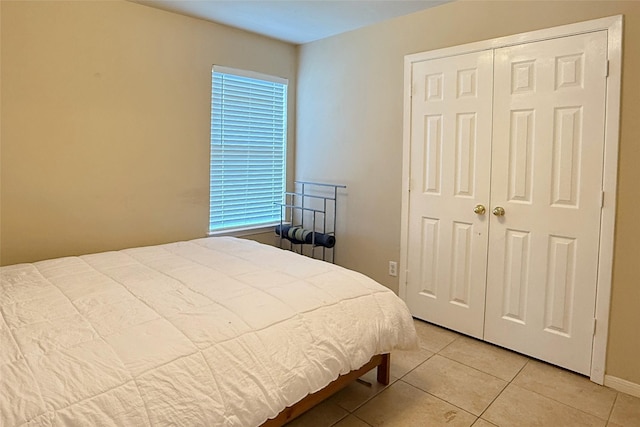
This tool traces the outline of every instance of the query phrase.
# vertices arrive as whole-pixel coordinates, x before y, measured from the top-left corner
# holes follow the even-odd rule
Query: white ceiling
[[[452,0],[274,0],[130,0],[137,3],[215,22],[257,33],[295,44],[303,44],[400,16],[415,12],[445,3]]]

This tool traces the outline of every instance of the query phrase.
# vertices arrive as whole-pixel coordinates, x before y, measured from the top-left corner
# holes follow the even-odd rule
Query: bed
[[[356,272],[253,241],[229,237],[216,237],[2,267],[0,271],[0,426],[121,425],[251,426],[284,424],[368,370],[378,366],[378,381],[388,381],[389,354],[392,350],[417,348],[413,321],[404,303],[385,287]]]

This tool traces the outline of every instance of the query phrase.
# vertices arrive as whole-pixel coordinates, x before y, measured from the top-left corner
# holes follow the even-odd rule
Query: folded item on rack
[[[299,226],[281,225],[276,225],[275,229],[275,233],[289,240],[294,243],[301,244],[313,244],[329,248],[335,247],[335,236],[328,234],[310,231]],[[282,235],[281,232],[281,226],[282,228]]]

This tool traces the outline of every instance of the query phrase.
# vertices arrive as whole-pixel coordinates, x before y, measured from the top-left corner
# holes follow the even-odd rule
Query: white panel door
[[[481,339],[483,330],[488,231],[488,214],[473,213],[475,205],[487,205],[489,198],[491,139],[491,113],[493,50],[425,61],[414,65],[412,74],[411,151],[409,207],[409,230],[407,268],[407,303],[415,317],[448,327]]]
[[[485,339],[489,341],[584,374],[590,374],[602,196],[607,36],[605,31],[503,48],[495,50],[491,209],[503,207],[504,216],[491,216],[487,279]]]

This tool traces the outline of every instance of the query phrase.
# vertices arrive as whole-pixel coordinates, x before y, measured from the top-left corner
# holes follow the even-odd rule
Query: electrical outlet
[[[397,262],[393,261],[389,261],[388,272],[389,275],[395,277],[397,277]]]

